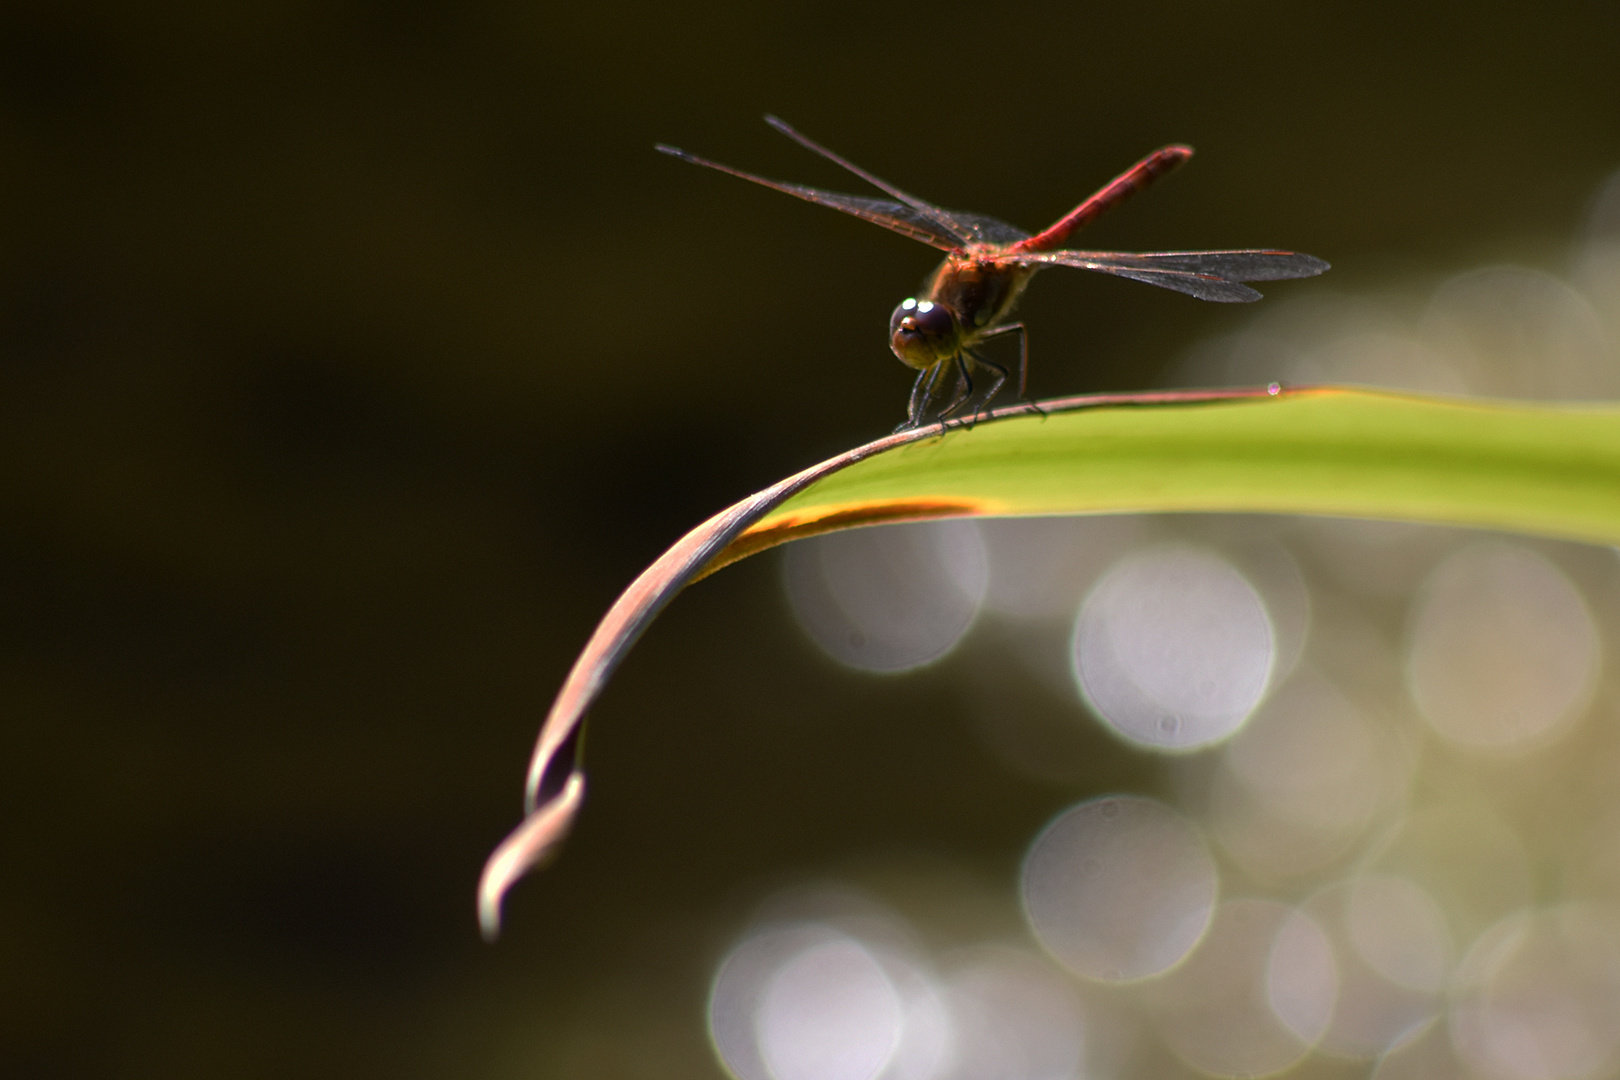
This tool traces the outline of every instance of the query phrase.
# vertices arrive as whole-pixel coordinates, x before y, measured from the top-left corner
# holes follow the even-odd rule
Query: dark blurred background
[[[759,122],[771,110],[887,179],[940,202],[1039,228],[1150,148],[1183,140],[1201,151],[1192,166],[1095,228],[1086,243],[1107,248],[1289,246],[1331,259],[1331,278],[1273,288],[1354,290],[1503,258],[1537,264],[1574,230],[1597,183],[1620,163],[1619,7],[1469,3],[864,5],[400,3],[13,3],[0,12],[0,1076],[715,1077],[701,1010],[712,967],[753,903],[782,881],[924,863],[1003,888],[1031,832],[1059,808],[1101,789],[1152,787],[1147,759],[1096,732],[1083,774],[1043,783],[998,764],[967,722],[958,666],[883,680],[836,669],[792,627],[772,556],[742,564],[683,595],[643,642],[593,715],[590,799],[561,863],[515,890],[498,947],[478,940],[472,890],[485,853],[518,818],[523,765],[540,716],[579,646],[618,591],[681,532],[729,502],[900,420],[910,376],[885,350],[885,316],[935,261],[922,245],[652,153],[660,140],[779,178],[852,191],[849,181]],[[1036,396],[1150,386],[1199,337],[1229,329],[1243,313],[1123,282],[1052,273],[1027,298]]]

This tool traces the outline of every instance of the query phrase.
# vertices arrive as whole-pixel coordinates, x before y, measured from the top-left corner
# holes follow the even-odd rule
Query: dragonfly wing
[[[871,173],[811,139],[777,117],[768,114],[764,117],[768,124],[806,148],[822,156],[854,174],[908,207],[946,233],[955,236],[962,244],[973,241],[972,228],[961,219],[974,215],[960,215],[937,206],[908,193]]]
[[[1252,302],[1262,298],[1262,294],[1246,285],[1213,275],[1168,269],[1137,269],[1098,265],[1084,267],[1128,279],[1180,292],[1203,300],[1215,302]]]
[[[962,226],[970,234],[972,242],[995,245],[1011,245],[1028,238],[1029,234],[1013,225],[992,217],[957,211],[948,211],[952,221]]]
[[[1261,294],[1252,288],[1215,273],[1184,269],[1171,265],[1158,265],[1137,255],[1068,251],[1042,253],[1018,253],[1007,257],[1007,261],[1022,265],[1059,265],[1099,272],[1181,292],[1207,301],[1222,302],[1251,302],[1261,298]]]
[[[1240,282],[1298,278],[1318,275],[1330,267],[1325,261],[1299,253],[1271,250],[1249,250],[1141,253],[1094,252],[1062,250],[1044,253],[1018,253],[1011,256],[1011,261],[1028,265],[1061,265],[1101,272],[1175,290],[1201,299],[1219,302],[1249,302],[1260,298],[1261,294]]]
[[[800,185],[771,184],[778,189],[810,202],[835,209],[878,225],[941,250],[954,250],[963,247],[963,241],[945,230],[935,221],[918,213],[907,205],[890,201],[836,193]]]
[[[970,235],[954,235],[946,225],[912,206],[903,203],[842,194],[806,186],[775,181],[726,166],[660,143],[655,149],[691,163],[708,167],[799,198],[809,202],[839,210],[942,250],[956,250],[973,241]]]
[[[1133,254],[1119,253],[1079,253],[1095,258],[1114,260],[1136,266],[1162,267],[1215,275],[1234,281],[1255,281],[1293,279],[1319,275],[1331,267],[1326,261],[1302,253],[1264,249],[1219,251],[1165,252]]]

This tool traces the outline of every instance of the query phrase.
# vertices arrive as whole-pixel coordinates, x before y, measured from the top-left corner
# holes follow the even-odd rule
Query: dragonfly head
[[[929,301],[909,298],[900,303],[892,314],[890,323],[891,349],[901,361],[918,370],[927,370],[959,352],[961,335],[959,322],[949,307]]]

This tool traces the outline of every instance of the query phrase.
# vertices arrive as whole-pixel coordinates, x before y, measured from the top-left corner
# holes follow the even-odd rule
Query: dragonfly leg
[[[994,380],[987,391],[982,397],[975,411],[975,420],[985,412],[1009,377],[1009,373],[1006,367],[1001,364],[991,360],[972,350],[967,350],[969,356],[976,362],[985,366],[994,372]]]
[[[973,397],[973,382],[967,361],[968,357],[966,353],[958,352],[954,358],[959,377],[956,391],[953,395],[950,402],[939,414],[942,433],[948,426],[948,419],[959,409]],[[964,421],[965,426],[971,427],[971,421]]]
[[[1026,325],[1020,322],[999,327],[983,335],[981,341],[1015,332],[1019,335],[1020,345],[1018,391],[1019,400],[1032,407],[1034,411],[1044,416],[1046,414],[1027,396],[1028,350],[1028,333]]]
[[[942,362],[919,373],[911,392],[907,420],[897,427],[896,431],[910,430],[920,426],[924,417],[927,403],[933,394],[945,364]]]

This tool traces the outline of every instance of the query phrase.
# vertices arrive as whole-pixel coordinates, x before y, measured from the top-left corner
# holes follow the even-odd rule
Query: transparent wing
[[[1217,302],[1251,302],[1262,297],[1258,291],[1239,283],[1246,281],[1277,280],[1315,276],[1330,268],[1327,262],[1301,253],[1271,250],[1135,253],[1064,251],[1008,254],[1007,261],[1022,265],[1061,265],[1109,274],[1177,291],[1205,300]]]
[[[777,117],[767,114],[764,118],[768,124],[806,148],[822,156],[859,177],[911,209],[921,218],[927,220],[947,234],[955,236],[961,242],[970,242],[971,228],[961,221],[963,216],[936,206],[904,191],[851,162],[847,159],[809,138]]]
[[[1257,281],[1301,278],[1319,275],[1331,267],[1326,261],[1301,253],[1264,249],[1245,250],[1135,253],[1067,252],[1110,260],[1212,274],[1236,281]]]
[[[942,250],[955,250],[975,241],[970,235],[955,235],[943,223],[911,206],[900,202],[867,198],[826,191],[821,189],[771,180],[702,158],[671,146],[660,144],[655,149],[685,161],[717,170],[816,204],[829,207],[873,223]]]
[[[949,211],[951,218],[967,232],[971,243],[995,245],[1011,245],[1027,238],[1029,234],[1013,225],[992,217],[958,211]]]

